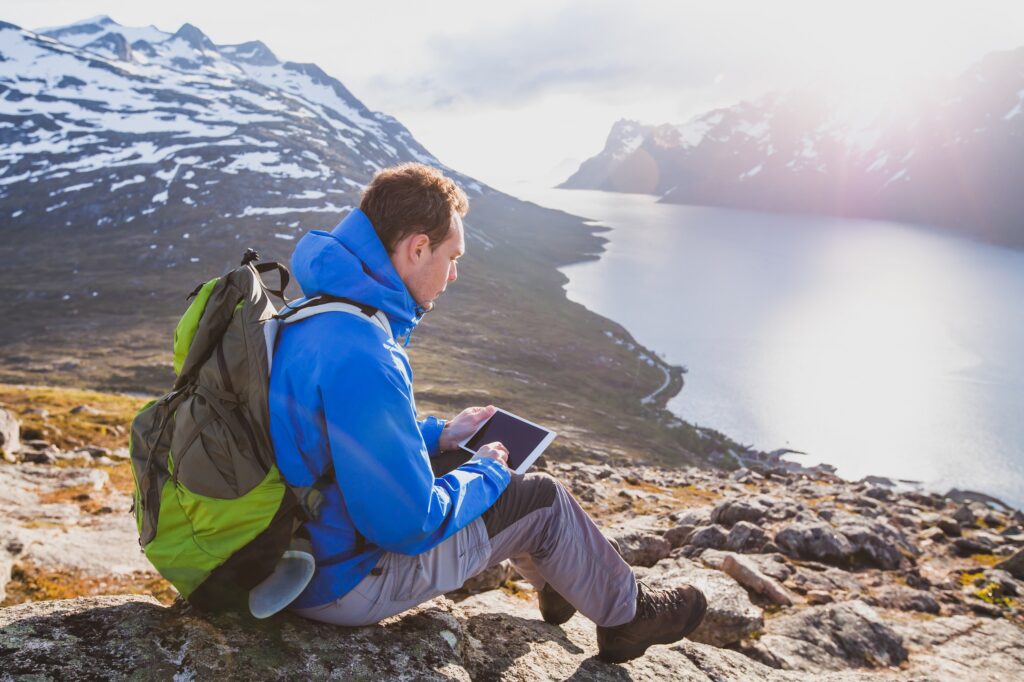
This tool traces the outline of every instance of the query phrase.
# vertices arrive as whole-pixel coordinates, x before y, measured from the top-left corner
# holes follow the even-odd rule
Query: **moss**
[[[978,590],[973,591],[973,596],[986,603],[1011,608],[1014,604],[1013,600],[1003,594],[999,585],[993,582],[989,582]]]
[[[980,570],[974,570],[972,571],[966,571],[960,574],[958,579],[961,586],[965,586],[972,585],[976,579],[983,576],[983,572]]]
[[[1000,562],[1003,558],[992,554],[975,554],[970,556],[970,560],[981,565],[990,567]]]

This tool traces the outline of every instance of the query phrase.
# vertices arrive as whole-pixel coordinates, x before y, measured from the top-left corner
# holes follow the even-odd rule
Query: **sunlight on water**
[[[519,195],[613,227],[601,260],[567,267],[569,297],[623,324],[642,343],[689,370],[686,387],[668,406],[686,420],[715,428],[762,449],[788,447],[808,452],[807,462],[827,461],[851,478],[874,474],[922,481],[933,488],[970,487],[1024,504],[1024,340],[1024,254],[901,224],[655,204],[653,197],[583,191],[527,190]]]

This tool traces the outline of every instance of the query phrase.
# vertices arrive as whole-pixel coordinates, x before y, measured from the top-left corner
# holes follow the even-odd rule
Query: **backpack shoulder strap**
[[[394,337],[390,325],[384,313],[377,309],[352,302],[333,300],[325,300],[311,299],[310,304],[304,304],[300,307],[284,311],[277,317],[282,324],[291,324],[319,314],[330,312],[344,312],[361,317],[375,324],[380,328],[394,341]]]
[[[393,342],[394,336],[389,322],[382,310],[348,299],[324,295],[299,302],[288,303],[282,311],[265,322],[263,328],[267,356],[268,374],[273,365],[273,357],[278,333],[281,325],[292,324],[316,315],[329,312],[343,312],[363,318],[382,329]]]

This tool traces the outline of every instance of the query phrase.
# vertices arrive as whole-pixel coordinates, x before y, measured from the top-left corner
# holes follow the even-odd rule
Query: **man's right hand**
[[[477,454],[479,457],[492,459],[507,467],[507,462],[509,453],[506,447],[501,442],[493,442],[488,444],[484,445],[477,449]]]

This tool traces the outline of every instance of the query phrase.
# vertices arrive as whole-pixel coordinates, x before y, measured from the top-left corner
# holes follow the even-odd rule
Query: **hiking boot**
[[[690,585],[666,590],[652,590],[643,583],[637,582],[637,610],[634,619],[626,624],[613,627],[597,627],[598,656],[606,662],[621,663],[641,656],[652,645],[673,643],[691,633],[702,622],[707,606],[706,599],[701,591]]]
[[[560,594],[549,584],[546,584],[538,593],[539,608],[544,621],[553,625],[560,625],[566,622],[576,613],[576,609]]]

